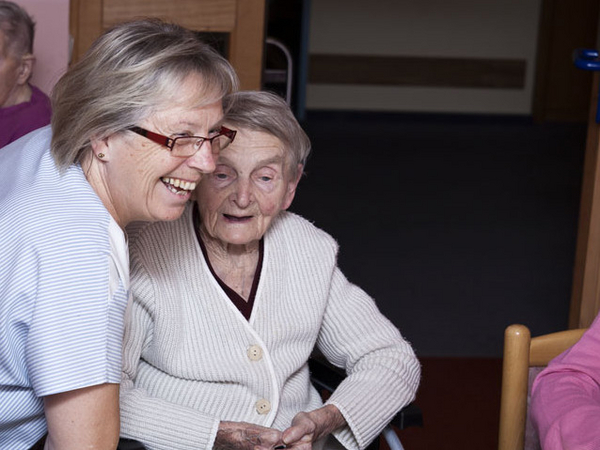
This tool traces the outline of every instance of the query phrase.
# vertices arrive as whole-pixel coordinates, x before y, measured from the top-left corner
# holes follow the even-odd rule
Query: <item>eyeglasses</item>
[[[213,153],[217,153],[227,147],[234,139],[237,132],[228,128],[221,126],[215,135],[209,138],[196,136],[183,136],[175,138],[170,138],[136,126],[132,126],[127,129],[147,138],[152,141],[168,148],[174,156],[181,157],[189,157],[195,154],[206,140],[211,144],[211,149]]]

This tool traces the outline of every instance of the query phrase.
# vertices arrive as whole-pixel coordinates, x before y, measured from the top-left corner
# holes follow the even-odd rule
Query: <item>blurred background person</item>
[[[548,365],[534,380],[531,391],[531,417],[539,437],[541,447],[545,450],[561,450],[578,449],[585,450],[600,449],[600,381],[600,316],[597,316],[593,323],[577,343],[552,360]]]
[[[13,2],[0,0],[0,148],[28,133],[50,123],[51,115],[50,99],[40,89],[29,83],[32,73],[35,60],[33,49],[35,23],[25,10]]]

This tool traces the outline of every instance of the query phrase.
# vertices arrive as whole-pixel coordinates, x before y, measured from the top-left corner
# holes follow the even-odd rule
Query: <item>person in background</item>
[[[217,152],[235,137],[233,132],[221,126],[223,97],[237,89],[238,79],[229,63],[185,28],[156,20],[143,20],[120,24],[97,39],[85,56],[59,80],[52,93],[53,111],[52,124],[32,132],[0,150],[0,362],[0,449],[20,450],[35,449],[116,449],[119,435],[119,389],[124,316],[128,300],[129,282],[129,260],[125,227],[132,221],[174,220],[182,214],[197,183],[215,168]]]
[[[29,83],[32,73],[35,60],[33,53],[34,31],[35,25],[32,19],[25,10],[13,2],[0,0],[0,148],[34,130],[49,124],[51,117],[50,99],[37,87]]]
[[[126,319],[121,404],[122,437],[140,442],[149,450],[211,449],[246,450],[269,449],[279,446],[302,450],[322,447],[364,449],[403,406],[414,400],[420,376],[420,366],[413,350],[394,325],[381,314],[372,298],[347,280],[337,266],[337,244],[333,238],[302,217],[285,211],[292,203],[311,145],[286,103],[276,95],[265,92],[242,92],[226,97],[224,126],[237,130],[236,140],[219,154],[216,170],[201,180],[196,193],[198,202],[189,204],[181,218],[170,223],[138,224],[129,228],[131,243],[132,303]],[[325,404],[310,382],[308,360],[315,348],[348,375]]]
[[[535,379],[532,387],[531,418],[539,437],[543,450],[565,450],[569,449],[588,450],[600,449],[600,366],[600,316],[598,316],[590,327],[576,344],[552,360],[549,364]]]

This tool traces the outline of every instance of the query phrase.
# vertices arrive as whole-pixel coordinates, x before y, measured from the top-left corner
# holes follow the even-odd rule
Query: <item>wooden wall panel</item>
[[[236,0],[180,0],[176,1],[154,0],[104,0],[104,26],[107,28],[117,23],[142,17],[157,17],[180,24],[185,27],[199,31],[224,32],[231,32],[235,27]]]
[[[70,9],[70,28],[74,41],[71,62],[78,61],[96,38],[106,29],[118,23],[143,17],[158,17],[197,31],[229,34],[228,58],[238,74],[242,89],[259,90],[262,86],[263,59],[265,36],[265,28],[266,0],[178,0],[177,2],[168,0],[71,0]]]

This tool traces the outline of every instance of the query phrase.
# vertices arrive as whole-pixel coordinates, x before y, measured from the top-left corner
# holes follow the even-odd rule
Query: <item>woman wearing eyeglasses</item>
[[[192,192],[204,175],[214,170],[217,152],[233,140],[236,133],[219,125],[222,118],[222,98],[237,88],[237,77],[228,62],[198,40],[193,32],[154,19],[121,24],[99,38],[81,61],[71,68],[56,85],[52,100],[54,115],[50,126],[24,136],[0,151],[0,388],[0,447],[14,450],[44,447],[51,449],[116,449],[119,433],[118,399],[121,365],[123,319],[128,298],[129,272],[126,225],[133,221],[176,220],[184,211]]]
[[[215,172],[202,178],[197,188],[197,203],[189,205],[179,220],[131,227],[132,305],[127,319],[124,343],[124,370],[121,399],[122,436],[144,443],[147,449],[238,449],[243,450],[272,449],[283,446],[300,449],[321,448],[331,433],[348,449],[362,449],[374,439],[399,409],[414,399],[421,369],[412,349],[364,291],[348,282],[336,266],[337,245],[329,235],[295,214],[285,211],[291,204],[310,149],[309,140],[282,99],[266,92],[241,92],[226,98],[225,126],[238,130],[235,141],[219,154]],[[347,370],[348,376],[324,406],[310,382],[307,362],[314,348],[318,348],[332,363]]]

